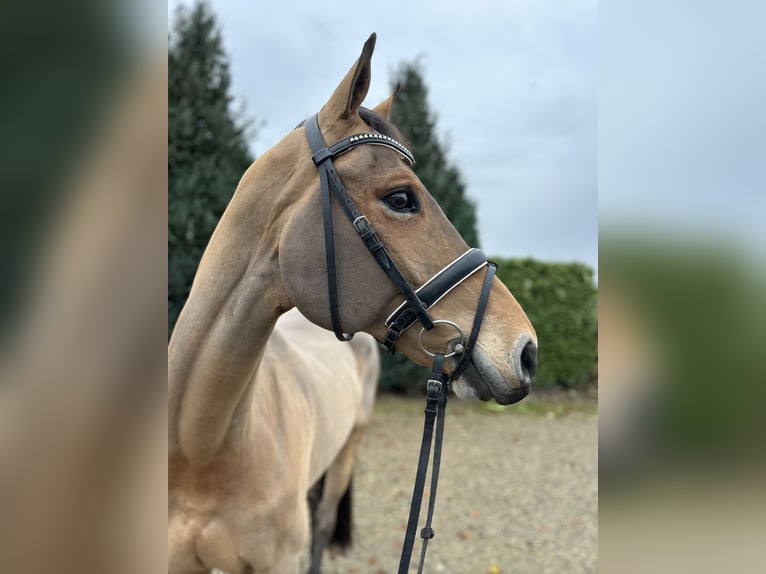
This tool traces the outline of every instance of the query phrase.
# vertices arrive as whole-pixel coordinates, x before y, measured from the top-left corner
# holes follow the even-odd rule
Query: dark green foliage
[[[499,266],[497,275],[514,295],[525,311],[537,332],[539,347],[539,366],[534,385],[541,387],[563,386],[570,387],[589,382],[597,376],[597,338],[598,334],[597,291],[594,282],[592,269],[581,263],[545,263],[530,259],[495,259]]]
[[[430,368],[422,367],[413,362],[400,353],[393,355],[388,354],[386,350],[381,347],[381,364],[382,370],[379,388],[383,391],[391,391],[399,393],[415,392],[425,389],[427,378],[430,372]],[[419,328],[419,327],[413,325],[412,329]]]
[[[402,64],[394,76],[392,84],[400,86],[391,114],[391,120],[400,129],[416,159],[415,172],[468,244],[479,247],[476,225],[475,203],[466,196],[464,183],[458,168],[448,160],[446,144],[439,141],[436,128],[436,118],[429,108],[427,90],[419,62]],[[401,355],[383,357],[383,371],[381,381],[381,389],[405,390],[424,381],[429,372],[426,368],[419,367]]]
[[[200,2],[189,8],[179,5],[170,39],[168,66],[168,320],[170,332],[187,297],[201,255],[240,178],[252,161],[246,139],[248,125],[231,112],[230,77],[228,59],[224,51],[220,32],[214,15],[206,3]]]

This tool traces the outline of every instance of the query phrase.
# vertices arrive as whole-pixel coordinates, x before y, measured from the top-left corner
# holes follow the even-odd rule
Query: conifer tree
[[[197,2],[190,9],[180,5],[175,14],[173,29],[169,39],[168,76],[168,320],[170,332],[187,297],[201,256],[218,221],[231,197],[240,178],[252,161],[246,138],[250,125],[232,112],[231,81],[228,58],[224,50],[220,31],[215,16],[206,2]]]

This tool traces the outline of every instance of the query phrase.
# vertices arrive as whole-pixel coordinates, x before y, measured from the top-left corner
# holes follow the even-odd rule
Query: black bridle
[[[399,569],[400,574],[406,573],[409,567],[423,493],[435,421],[436,431],[431,487],[426,525],[420,533],[423,540],[419,571],[421,572],[428,542],[434,535],[431,523],[435,500],[448,389],[451,380],[456,380],[468,366],[482,323],[496,269],[496,265],[479,249],[470,249],[449,264],[418,288],[414,289],[397,267],[369,221],[358,209],[334,168],[333,159],[363,144],[384,146],[398,153],[402,159],[413,165],[414,157],[408,149],[393,138],[374,132],[359,133],[344,138],[330,146],[326,146],[319,127],[317,114],[305,121],[306,135],[312,150],[312,158],[319,172],[324,226],[324,237],[331,323],[336,336],[340,341],[348,341],[354,336],[343,333],[338,307],[336,268],[330,193],[331,189],[366,247],[406,300],[385,321],[387,331],[383,344],[389,352],[394,353],[397,338],[418,321],[422,325],[419,342],[423,351],[434,358],[433,369],[428,381],[423,439],[408,523]],[[458,325],[448,320],[434,320],[429,313],[430,308],[460,284],[484,267],[487,269],[470,333],[467,339]],[[440,324],[453,327],[460,336],[449,345],[446,353],[431,352],[422,344],[422,334]],[[444,359],[460,355],[452,373],[448,377],[444,372]]]

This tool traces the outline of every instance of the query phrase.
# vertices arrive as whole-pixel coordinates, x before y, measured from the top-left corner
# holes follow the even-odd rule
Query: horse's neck
[[[281,285],[274,241],[259,235],[266,226],[253,221],[253,211],[247,203],[252,201],[253,191],[246,184],[246,176],[217,228],[203,257],[188,300],[177,322],[169,347],[169,450],[200,461],[208,461],[237,438],[237,429],[246,423],[246,399],[267,340],[280,313],[289,305]]]

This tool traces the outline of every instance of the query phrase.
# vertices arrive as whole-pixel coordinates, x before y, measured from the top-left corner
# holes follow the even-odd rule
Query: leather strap
[[[449,379],[444,378],[443,388],[440,395],[438,408],[434,441],[434,449],[428,507],[425,526],[421,531],[420,535],[423,540],[418,569],[418,574],[422,573],[427,549],[429,541],[436,535],[432,527],[432,522],[435,506],[440,467],[446,410],[449,388]]]
[[[436,353],[431,375],[428,382],[425,413],[424,428],[421,446],[407,527],[398,572],[402,574],[407,574],[414,545],[417,526],[419,518],[432,442],[434,425],[437,414],[441,412],[439,425],[443,435],[443,409],[446,405],[448,378],[443,372],[444,354]],[[432,479],[432,486],[431,499],[429,503],[429,513],[428,528],[430,529],[430,521],[433,511],[433,504],[435,492],[435,484]],[[435,472],[438,482],[438,469],[435,456],[432,477]],[[441,455],[441,436],[437,436],[439,459]],[[433,533],[431,529],[421,532],[430,538]]]
[[[463,373],[469,362],[479,334],[483,321],[493,281],[497,268],[497,264],[491,261],[488,261],[487,271],[480,295],[470,334],[465,344],[463,352],[458,363],[450,376],[451,380],[456,380]]]
[[[399,153],[410,165],[414,165],[415,161],[413,156],[410,150],[394,139],[384,135],[372,132],[355,134],[347,137],[335,143],[324,151],[320,150],[314,154],[314,159],[315,163],[323,161],[323,155],[327,155],[333,158],[336,158],[353,148],[359,145],[366,144],[379,145],[387,147]]]
[[[337,338],[342,341],[349,341],[353,338],[353,334],[347,335],[343,332],[340,320],[338,305],[336,267],[332,216],[331,199],[328,182],[328,174],[326,169],[319,169],[321,192],[322,207],[324,223],[324,234],[327,274],[330,312],[333,329]]]

